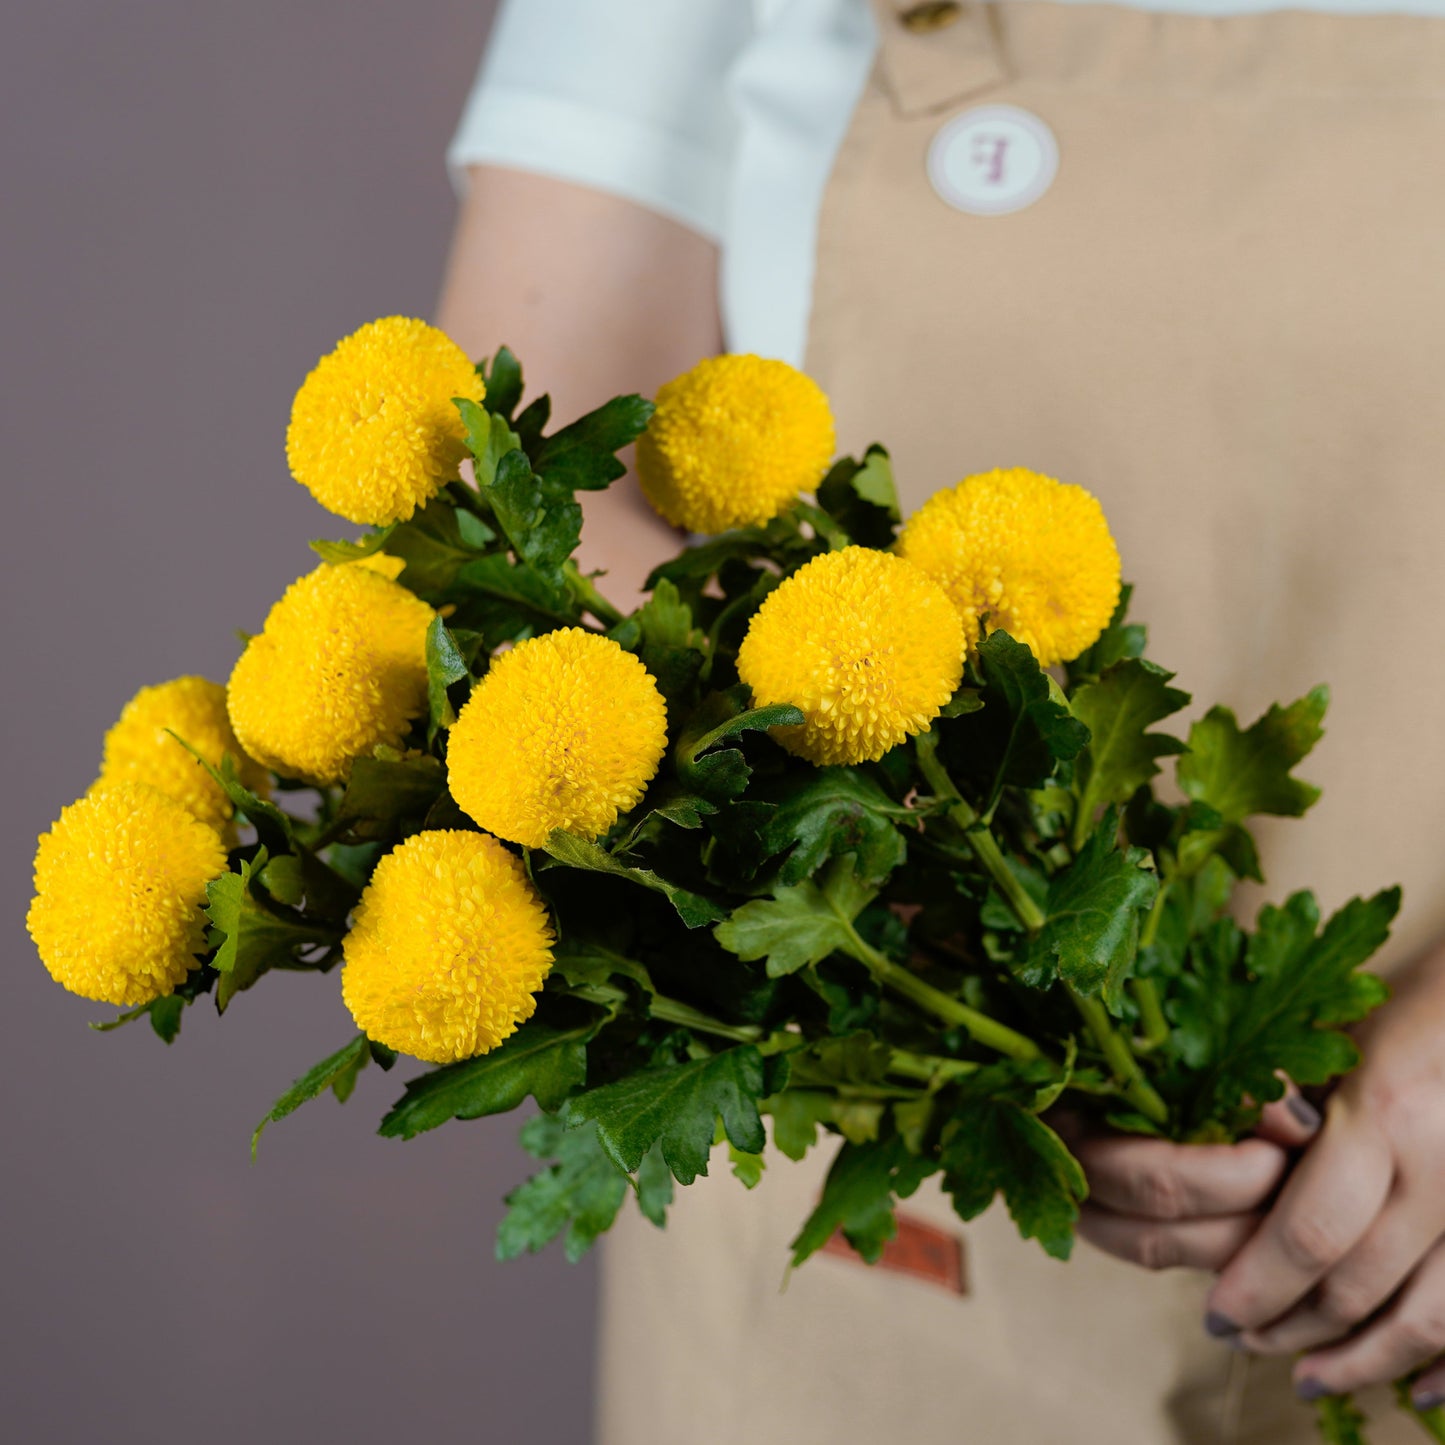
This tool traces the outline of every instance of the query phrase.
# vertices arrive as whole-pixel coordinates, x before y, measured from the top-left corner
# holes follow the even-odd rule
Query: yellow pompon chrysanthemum
[[[448,746],[449,787],[457,804],[482,827],[504,839],[531,847],[540,847],[555,828],[592,838],[608,830],[620,813],[634,806],[655,774],[666,748],[666,705],[654,681],[639,660],[608,638],[570,627],[528,640],[494,659],[451,730]]]
[[[898,552],[938,580],[958,608],[969,631],[969,647],[976,645],[978,620],[985,618],[989,631],[1002,629],[1031,648],[1042,667],[1074,659],[1097,640],[1112,616],[1120,597],[1121,563],[1100,504],[1087,490],[1018,467],[975,475],[930,498],[906,523],[898,541]]]
[[[370,323],[339,343],[308,375],[294,401],[285,445],[292,475],[327,509],[354,522],[381,526],[406,520],[454,477],[466,453],[465,430],[453,397],[481,402],[485,386],[466,354],[444,333],[420,320],[389,316]]]
[[[703,360],[689,371],[660,387],[656,400],[656,412],[636,448],[637,475],[647,500],[665,520],[694,532],[715,533],[735,526],[764,524],[821,481],[832,458],[835,445],[834,423],[826,395],[808,376],[784,362],[747,355],[728,355]]]
[[[754,617],[738,654],[738,670],[758,707],[791,702],[807,715],[803,725],[778,727],[771,732],[790,751],[818,765],[851,764],[875,760],[905,739],[927,729],[959,685],[965,649],[963,624],[942,589],[921,571],[897,556],[860,547],[850,547],[816,557],[770,592]]]
[[[422,1060],[441,1065],[490,1051],[534,1013],[535,999],[551,967],[554,936],[546,910],[518,860],[492,836],[460,831],[430,831],[416,834],[380,860],[362,896],[344,945],[343,998],[358,1025],[372,1040]]]
[[[217,770],[228,753],[235,761],[238,780],[246,787],[264,795],[270,786],[266,771],[245,753],[234,733],[227,712],[225,687],[200,676],[186,676],[142,689],[124,706],[119,718],[105,736],[100,774],[91,792],[124,782],[146,782],[181,803],[201,821],[223,829],[235,812],[223,790],[173,735],[181,737]]]
[[[354,759],[370,754],[378,744],[397,745],[426,705],[425,634],[435,613],[403,586],[368,568],[323,565],[291,585],[268,614],[262,633],[251,639],[231,675],[228,691],[229,713],[238,738],[250,754],[279,773],[317,784],[335,784],[348,777]]]
[[[184,805],[145,783],[128,782],[95,791],[64,809],[49,832],[41,836],[35,862],[35,892],[26,923],[45,966],[56,981],[82,997],[122,1006],[142,1005],[171,992],[197,964],[196,955],[205,952],[206,884],[227,869],[226,852],[217,829],[197,819]]]

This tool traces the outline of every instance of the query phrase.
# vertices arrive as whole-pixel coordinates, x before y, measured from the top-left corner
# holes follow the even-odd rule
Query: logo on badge
[[[1033,113],[1012,105],[990,105],[971,108],[949,119],[934,136],[926,156],[929,179],[939,197],[958,210],[975,215],[1004,215],[1027,208],[1046,193],[1056,176],[1059,155],[1057,142],[1049,126]]]

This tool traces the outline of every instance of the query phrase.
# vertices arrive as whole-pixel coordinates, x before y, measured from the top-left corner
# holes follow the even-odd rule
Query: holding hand
[[[1181,1146],[1148,1139],[1093,1135],[1072,1144],[1090,1179],[1092,1198],[1080,1222],[1089,1241],[1117,1256],[1155,1269],[1181,1265],[1221,1272],[1209,1298],[1207,1329],[1247,1350],[1271,1354],[1304,1354],[1295,1367],[1296,1388],[1305,1399],[1351,1391],[1420,1369],[1445,1350],[1445,955],[1435,955],[1398,981],[1395,998],[1359,1031],[1366,1059],[1332,1096],[1323,1119],[1294,1091],[1265,1111],[1258,1137],[1233,1146]],[[1419,1409],[1445,1404],[1445,1365],[1437,1365],[1419,1377],[1412,1393]],[[1289,1150],[1307,1145],[1304,1155],[1289,1173]]]

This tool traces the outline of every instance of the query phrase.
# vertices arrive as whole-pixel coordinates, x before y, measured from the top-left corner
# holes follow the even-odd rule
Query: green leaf
[[[559,587],[563,584],[562,565],[575,549],[581,533],[581,510],[570,488],[535,473],[524,452],[516,448],[500,458],[493,480],[481,488],[516,556],[536,570],[544,579]]]
[[[656,992],[648,971],[642,963],[592,940],[567,934],[560,940],[554,955],[553,972],[574,987],[606,984],[615,977],[625,977],[637,983],[649,994]]]
[[[455,638],[438,615],[433,618],[426,635],[425,651],[428,687],[428,699],[430,734],[433,738],[439,729],[448,728],[456,722],[457,714],[448,695],[448,689],[454,684],[469,678],[469,668]]]
[[[618,1167],[630,1174],[638,1168],[647,1152],[657,1143],[674,1178],[686,1185],[706,1171],[717,1119],[721,1117],[728,1140],[747,1152],[760,1153],[766,1142],[757,1104],[764,1091],[765,1074],[763,1057],[753,1045],[740,1045],[708,1057],[665,1068],[640,1071],[574,1097],[568,1105],[568,1122],[595,1122],[600,1141]]]
[[[520,1133],[523,1146],[536,1158],[556,1157],[556,1162],[505,1196],[508,1210],[498,1229],[496,1257],[505,1260],[539,1250],[566,1229],[565,1255],[574,1264],[612,1224],[628,1191],[628,1181],[600,1144],[594,1126],[567,1130],[560,1120],[544,1115],[529,1120]]]
[[[454,620],[477,628],[498,641],[510,639],[528,629],[545,630],[558,625],[575,625],[580,618],[575,604],[560,583],[548,580],[533,568],[514,562],[504,554],[494,554],[469,561],[456,572],[450,595],[459,608]]]
[[[213,927],[209,941],[215,950],[210,963],[222,975],[217,990],[217,1007],[222,1013],[236,993],[249,988],[269,969],[308,967],[299,957],[302,950],[338,942],[338,933],[334,929],[308,924],[299,918],[282,916],[254,893],[255,869],[266,865],[264,849],[254,861],[240,861],[239,872],[227,872],[207,883],[208,904],[205,913]]]
[[[1301,1086],[1325,1083],[1356,1065],[1359,1049],[1340,1028],[1364,1017],[1388,996],[1385,982],[1360,968],[1384,944],[1401,899],[1398,888],[1346,903],[1318,932],[1319,912],[1312,894],[1296,893],[1281,907],[1262,908],[1254,934],[1245,945],[1241,971],[1235,958],[1221,957],[1214,963],[1211,995],[1207,1000],[1186,991],[1176,1003],[1176,1016],[1188,1035],[1214,1041],[1213,1058],[1200,1088],[1196,1114],[1214,1116],[1236,1109],[1246,1095],[1260,1105],[1281,1095],[1280,1070]],[[1214,1012],[1212,1020],[1199,1017],[1201,1003]],[[1223,974],[1231,965],[1237,965],[1227,982]]]
[[[523,394],[523,374],[518,360],[508,347],[501,346],[492,360],[489,368],[484,363],[477,368],[485,384],[484,405],[487,411],[506,420],[510,419]]]
[[[407,588],[437,605],[450,600],[449,593],[461,568],[484,554],[487,544],[495,539],[495,535],[485,523],[464,507],[459,507],[451,494],[444,492],[394,530],[386,545],[388,555],[399,557],[406,563],[400,580]]]
[[[473,475],[479,491],[492,485],[502,458],[512,451],[520,449],[520,440],[504,418],[485,409],[466,399],[458,399],[456,403],[464,425],[466,443],[473,457]]]
[[[820,885],[811,881],[775,888],[771,899],[755,899],[737,908],[728,920],[714,930],[715,939],[726,949],[745,960],[765,958],[769,977],[780,977],[821,961],[835,951],[855,954],[859,946],[852,922],[877,893],[863,884],[845,865],[834,864]]]
[[[719,748],[721,744],[747,731],[765,731],[773,726],[802,724],[804,713],[788,703],[748,709],[748,690],[741,685],[728,691],[712,693],[699,705],[681,734],[673,752],[680,783],[691,792],[715,801],[738,797],[745,789],[752,773],[741,751],[735,747]]]
[[[645,429],[654,411],[654,404],[637,394],[614,398],[543,440],[533,453],[533,467],[553,484],[569,490],[592,490],[604,488],[626,473],[626,467],[614,454],[633,442]]]
[[[294,846],[293,821],[290,816],[240,783],[236,771],[236,761],[230,753],[223,754],[219,769],[214,766],[173,729],[165,730],[188,751],[211,778],[222,788],[238,815],[255,827],[258,841],[272,855],[291,851]]]
[[[667,897],[686,926],[694,929],[726,918],[726,911],[711,900],[681,888],[651,871],[627,866],[595,843],[558,829],[550,835],[543,849],[556,862],[565,866],[606,873],[624,878]]]
[[[877,1263],[885,1244],[897,1234],[894,1197],[909,1197],[938,1164],[909,1153],[901,1138],[896,1136],[865,1144],[844,1143],[833,1160],[820,1201],[792,1243],[794,1268],[822,1247],[839,1229],[852,1247],[869,1263]]]
[[[851,854],[859,881],[879,886],[906,858],[906,845],[898,824],[911,825],[919,817],[913,810],[893,800],[868,774],[852,768],[828,767],[790,774],[778,785],[761,790],[756,797],[777,804],[755,836],[759,858],[764,859],[785,853],[778,879],[784,884],[795,884],[811,876],[829,860]]]
[[[1366,1416],[1354,1405],[1351,1396],[1325,1396],[1316,1403],[1316,1414],[1322,1445],[1369,1445],[1365,1429],[1368,1423]]]
[[[900,516],[896,487],[887,450],[875,444],[869,447],[861,463],[850,458],[839,459],[817,488],[818,505],[842,526],[853,542],[864,546],[885,549],[892,545]]]
[[[759,1107],[773,1118],[773,1143],[785,1156],[796,1161],[801,1161],[816,1141],[818,1125],[832,1121],[834,1098],[832,1094],[818,1090],[790,1088],[763,1101]]]
[[[1186,706],[1190,695],[1167,685],[1173,675],[1147,661],[1130,659],[1114,664],[1095,681],[1080,688],[1071,699],[1072,714],[1089,729],[1090,743],[1076,758],[1074,784],[1077,806],[1076,837],[1081,840],[1103,808],[1112,804],[1124,805],[1160,771],[1155,759],[1185,751],[1183,741],[1163,733],[1149,732],[1150,726]]]
[[[338,809],[337,820],[346,822],[350,836],[360,839],[389,837],[406,821],[421,821],[435,804],[445,789],[445,774],[441,762],[428,755],[407,758],[387,757],[363,757],[355,761]]]
[[[643,1215],[658,1228],[665,1227],[667,1211],[674,1199],[674,1178],[665,1160],[659,1142],[648,1151],[637,1171],[634,1181],[638,1206]]]
[[[373,531],[354,542],[341,541],[313,540],[309,543],[310,548],[325,562],[335,565],[344,564],[372,556],[381,551],[398,525],[394,523]]]
[[[965,1222],[979,1216],[1000,1192],[1022,1237],[1037,1239],[1046,1252],[1057,1259],[1069,1258],[1080,1204],[1089,1192],[1082,1169],[1057,1134],[1030,1111],[1008,1099],[976,1097],[963,1099],[947,1129],[941,1147],[944,1189],[951,1197],[956,1211]]]
[[[1142,866],[1151,857],[1145,849],[1117,847],[1117,816],[1111,808],[1070,866],[1050,879],[1045,902],[1046,923],[1032,941],[1021,978],[1033,987],[1043,987],[1057,977],[1083,995],[1113,997],[1136,954],[1142,914],[1151,908],[1158,891],[1158,875]]]
[[[561,1029],[535,1016],[491,1052],[431,1071],[407,1083],[404,1095],[383,1118],[378,1132],[384,1137],[408,1139],[454,1119],[468,1120],[510,1111],[531,1095],[544,1110],[554,1112],[586,1079],[586,1043],[596,1030],[597,1020]]]
[[[755,1188],[762,1178],[765,1168],[765,1161],[760,1153],[740,1151],[736,1146],[729,1144],[728,1148],[732,1174],[749,1190]]]
[[[370,1057],[369,1042],[364,1034],[358,1034],[341,1049],[316,1065],[299,1078],[280,1097],[257,1126],[252,1136],[251,1153],[254,1161],[262,1132],[268,1123],[279,1121],[326,1090],[331,1088],[340,1102],[345,1102],[354,1088],[357,1074],[365,1067]]]
[[[1132,586],[1125,584],[1121,589],[1120,598],[1110,622],[1094,644],[1066,666],[1071,685],[1088,678],[1096,678],[1121,660],[1142,658],[1147,644],[1147,632],[1145,626],[1127,623],[1126,618],[1133,591]]]
[[[167,1044],[172,1043],[179,1034],[184,1010],[188,1000],[179,995],[171,994],[123,1012],[114,1019],[98,1022],[90,1022],[88,1027],[99,1032],[110,1032],[143,1017],[149,1018],[154,1031]]]
[[[1274,706],[1247,729],[1241,730],[1231,710],[1217,706],[1191,727],[1188,752],[1178,763],[1178,781],[1185,795],[1213,807],[1227,823],[1237,823],[1252,815],[1301,816],[1319,796],[1319,789],[1291,777],[1291,769],[1305,757],[1323,734],[1322,722],[1328,703],[1328,689],[1320,686],[1287,707]]]
[[[1071,714],[1065,698],[1026,645],[997,630],[979,645],[979,666],[985,683],[982,709],[950,721],[935,722],[949,766],[955,776],[972,777],[989,788],[988,813],[1005,785],[1038,788],[1052,776],[1059,762],[1074,759],[1089,740],[1088,729]]]
[[[629,621],[637,630],[638,642],[634,649],[673,710],[693,686],[703,666],[702,633],[694,628],[692,612],[672,582],[662,579],[658,584],[649,600]]]

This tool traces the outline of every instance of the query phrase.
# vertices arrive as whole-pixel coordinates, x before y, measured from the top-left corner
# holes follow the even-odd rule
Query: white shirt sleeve
[[[465,184],[465,166],[484,163],[540,173],[619,195],[682,222],[714,241],[724,234],[736,125],[727,95],[727,74],[754,32],[753,6],[738,0],[502,0],[481,68],[447,156],[457,186]]]

